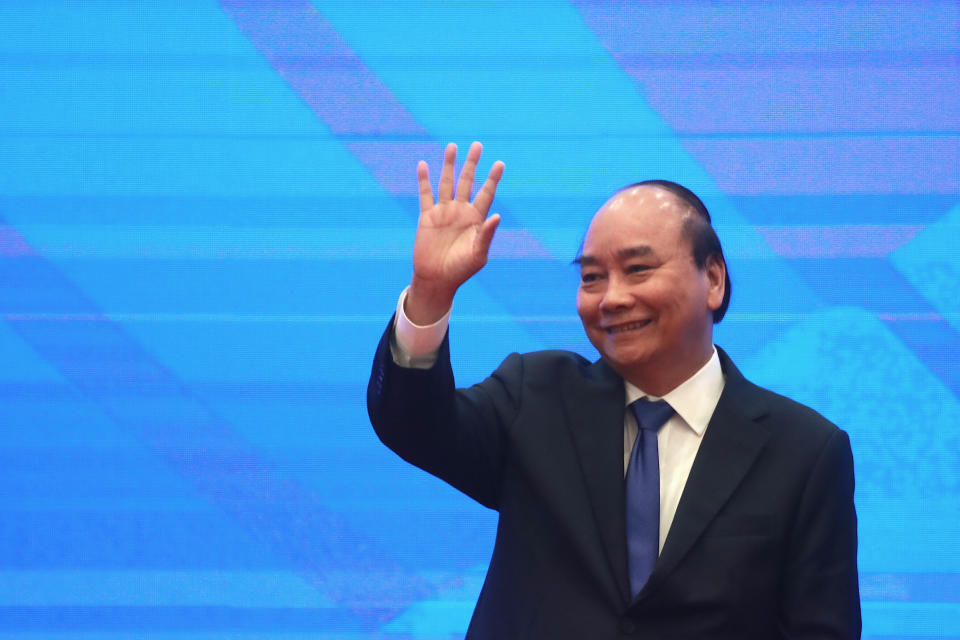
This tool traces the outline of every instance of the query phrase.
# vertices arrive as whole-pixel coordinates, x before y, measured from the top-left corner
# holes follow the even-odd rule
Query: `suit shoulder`
[[[519,354],[514,354],[519,360],[527,376],[531,376],[538,379],[545,378],[565,377],[572,375],[582,375],[592,363],[588,360],[575,352],[563,350],[543,350]]]
[[[562,350],[541,350],[518,355],[530,366],[572,366],[583,367],[589,365],[591,362],[579,354],[570,351]]]
[[[814,409],[788,397],[754,383],[745,377],[734,364],[724,350],[717,346],[721,364],[726,380],[724,395],[736,405],[743,414],[765,423],[779,431],[796,431],[812,435],[819,434],[824,438],[830,437],[840,430],[836,425]]]
[[[838,426],[814,409],[795,400],[767,389],[753,385],[757,392],[764,399],[767,410],[760,420],[784,440],[798,447],[797,451],[810,447],[816,450],[838,435],[844,433]]]
[[[525,386],[557,385],[561,381],[586,375],[591,363],[585,358],[573,352],[562,350],[544,350],[524,353],[513,353],[507,356],[492,375],[490,379],[499,380],[507,384],[521,383]]]
[[[831,430],[839,428],[824,416],[814,409],[793,399],[765,388],[757,387],[760,391],[768,396],[768,401],[772,409],[777,413],[794,418],[798,421],[810,424],[825,430]]]

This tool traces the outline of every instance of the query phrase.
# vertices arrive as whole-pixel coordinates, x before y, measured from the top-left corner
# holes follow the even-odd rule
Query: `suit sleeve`
[[[428,369],[405,368],[396,364],[392,358],[389,342],[393,324],[392,319],[378,346],[367,390],[367,408],[372,425],[380,440],[406,461],[438,477],[489,508],[498,509],[501,481],[509,438],[507,433],[519,406],[523,359],[513,353],[489,378],[469,389],[456,390],[450,361],[448,336],[444,338],[435,363]]]
[[[854,491],[853,461],[848,435],[837,428],[827,441],[814,465],[803,492],[790,540],[781,603],[785,637],[792,639],[842,639],[861,638],[861,625],[857,564],[857,521],[853,499]]]

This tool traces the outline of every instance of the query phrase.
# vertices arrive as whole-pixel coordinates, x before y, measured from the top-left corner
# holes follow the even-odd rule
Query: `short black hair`
[[[665,179],[652,179],[631,184],[619,189],[616,193],[639,186],[655,186],[667,191],[685,203],[696,215],[688,216],[683,222],[682,232],[690,243],[694,262],[698,269],[705,269],[708,259],[712,256],[721,261],[725,268],[725,289],[721,304],[713,313],[713,324],[719,323],[724,317],[729,306],[732,288],[729,270],[719,239],[713,226],[709,212],[699,197],[690,190],[679,184]],[[578,254],[582,253],[582,243]]]

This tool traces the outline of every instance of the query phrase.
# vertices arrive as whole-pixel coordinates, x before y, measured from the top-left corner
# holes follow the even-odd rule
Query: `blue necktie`
[[[638,426],[638,432],[631,454],[626,477],[626,525],[630,584],[633,597],[638,594],[648,580],[658,556],[659,543],[660,489],[657,432],[674,412],[670,405],[661,400],[653,402],[644,397],[631,404]]]

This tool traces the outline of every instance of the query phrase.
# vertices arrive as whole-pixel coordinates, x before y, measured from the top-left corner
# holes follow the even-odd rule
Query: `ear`
[[[726,269],[725,262],[717,255],[715,254],[708,257],[704,266],[704,271],[707,277],[708,291],[707,305],[710,310],[714,311],[720,307],[724,298],[725,290]]]

